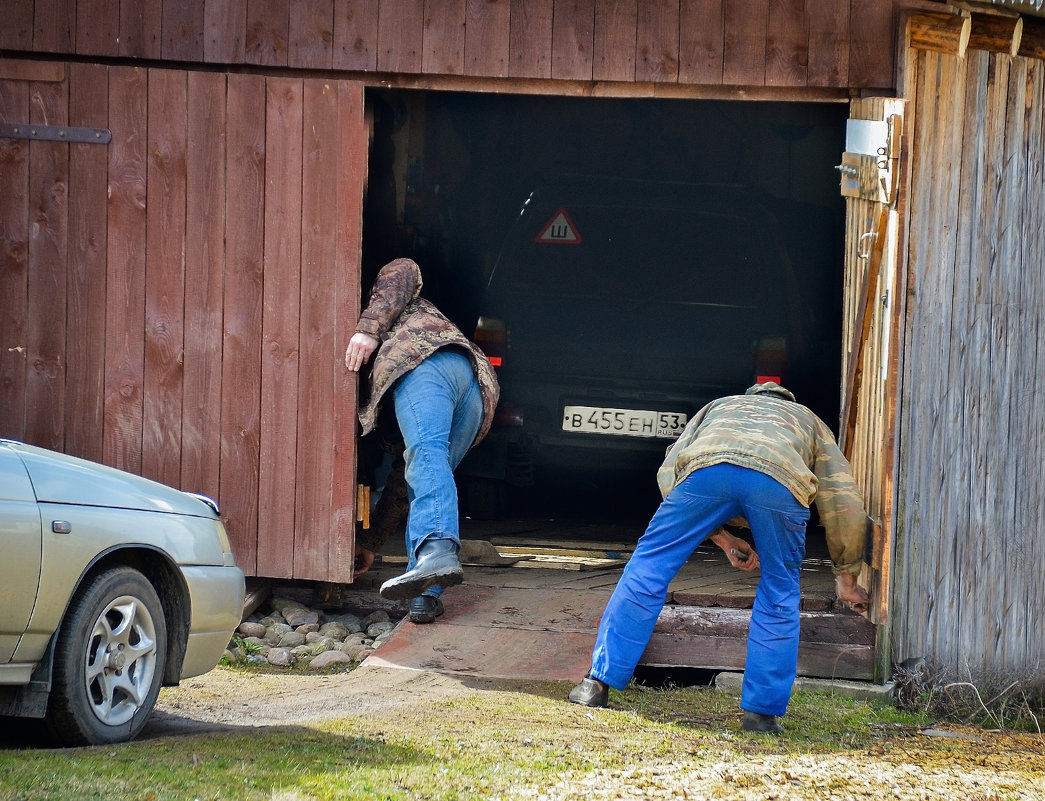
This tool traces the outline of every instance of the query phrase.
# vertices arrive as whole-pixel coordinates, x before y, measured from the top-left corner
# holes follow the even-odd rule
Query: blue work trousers
[[[473,443],[482,423],[483,407],[480,389],[469,358],[458,350],[445,348],[437,351],[400,379],[393,389],[396,415],[404,441],[405,478],[408,486],[409,510],[406,529],[406,547],[408,558],[408,570],[413,568],[420,549],[426,539],[449,539],[460,545],[458,498],[453,472]],[[442,588],[430,588],[425,594],[438,597]]]
[[[723,523],[742,515],[750,524],[759,558],[761,575],[757,586],[748,637],[741,707],[748,711],[779,716],[785,714],[796,672],[800,621],[800,570],[805,548],[805,528],[810,514],[781,483],[760,472],[726,463],[696,470],[674,488],[660,506],[639,541],[602,615],[592,659],[591,676],[620,690],[628,683],[649,641],[671,581],[698,546]]]

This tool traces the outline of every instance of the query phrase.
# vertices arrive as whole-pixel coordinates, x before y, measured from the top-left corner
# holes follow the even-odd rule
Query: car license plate
[[[675,438],[681,433],[689,419],[685,413],[646,410],[626,409],[570,405],[564,407],[562,430],[572,432],[636,437],[659,438]]]

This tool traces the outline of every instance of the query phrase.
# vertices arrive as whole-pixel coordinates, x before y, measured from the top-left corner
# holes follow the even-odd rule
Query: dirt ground
[[[362,667],[347,673],[325,675],[295,672],[250,674],[219,667],[207,674],[183,681],[180,686],[161,690],[154,713],[140,737],[154,737],[248,727],[307,724],[330,719],[377,714],[394,706],[400,715],[412,699],[420,704],[452,697],[465,691],[459,679],[435,673]]]
[[[711,761],[682,753],[652,760],[639,754],[631,768],[566,774],[549,786],[531,789],[517,797],[557,801],[622,798],[818,801],[824,798],[851,799],[888,798],[900,801],[1039,801],[1045,797],[1045,739],[1040,735],[1017,735],[941,726],[939,730],[883,737],[873,749],[851,749],[828,753],[802,753],[800,748],[775,748],[772,743],[743,743],[723,733],[720,755]],[[304,725],[330,719],[380,715],[386,711],[403,720],[427,705],[505,686],[504,682],[382,667],[360,667],[348,674],[324,675],[293,673],[250,675],[222,668],[162,691],[153,717],[142,736],[146,738],[271,726]]]

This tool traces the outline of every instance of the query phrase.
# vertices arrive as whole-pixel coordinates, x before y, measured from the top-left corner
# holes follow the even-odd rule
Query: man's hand
[[[368,361],[370,356],[379,346],[379,341],[368,334],[356,332],[351,339],[345,353],[345,365],[350,371],[357,372]]]
[[[745,572],[751,572],[759,567],[759,559],[757,553],[748,542],[731,534],[724,529],[720,529],[711,535],[710,539],[723,550],[733,567]]]
[[[358,577],[366,573],[372,566],[376,556],[375,552],[371,551],[358,545],[355,550],[354,577]]]
[[[836,578],[836,593],[839,600],[850,603],[853,610],[859,613],[863,613],[867,611],[869,604],[869,593],[857,583],[857,576],[853,574],[839,574]]]

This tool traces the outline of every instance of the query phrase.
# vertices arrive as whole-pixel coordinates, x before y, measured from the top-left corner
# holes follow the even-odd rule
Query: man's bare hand
[[[351,339],[345,353],[345,365],[350,371],[357,372],[368,361],[371,355],[378,347],[380,343],[377,339],[365,333],[356,332]]]
[[[836,578],[836,593],[839,600],[850,604],[852,609],[860,614],[867,611],[869,604],[869,595],[866,589],[857,583],[857,576],[853,574],[839,574]]]
[[[733,567],[745,572],[751,572],[759,567],[759,559],[756,551],[748,542],[731,534],[724,529],[720,529],[709,538],[723,550]]]
[[[355,550],[354,577],[359,577],[368,571],[372,566],[375,560],[376,553],[360,546],[357,546]]]

